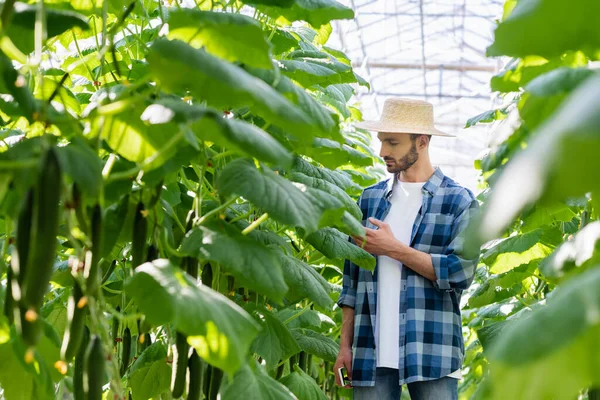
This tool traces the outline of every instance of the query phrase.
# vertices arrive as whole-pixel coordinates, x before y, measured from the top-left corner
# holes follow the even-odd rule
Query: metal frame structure
[[[468,119],[495,106],[496,100],[489,89],[490,78],[501,69],[501,60],[487,59],[484,52],[491,42],[495,20],[501,16],[504,0],[337,0],[355,10],[355,20],[333,22],[333,32],[328,45],[344,50],[352,61],[356,71],[370,82],[372,90],[360,87],[355,95],[365,119],[376,119],[385,100],[389,95],[427,100],[434,104],[436,111],[436,123],[439,127],[457,135],[455,140],[445,139],[432,141],[432,157],[444,172],[476,191],[477,173],[473,168],[473,161],[487,145],[489,129],[485,126],[462,130]]]

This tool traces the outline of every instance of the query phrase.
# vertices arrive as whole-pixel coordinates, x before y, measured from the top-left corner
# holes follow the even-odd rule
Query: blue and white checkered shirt
[[[439,167],[423,187],[423,203],[414,223],[410,244],[412,248],[430,254],[437,279],[432,281],[418,274],[408,267],[401,270],[399,357],[400,384],[441,378],[461,368],[464,356],[460,303],[461,294],[472,282],[478,260],[478,254],[465,255],[463,251],[463,238],[460,234],[479,208],[479,204],[472,193],[443,174]],[[371,386],[375,385],[376,356],[374,330],[376,325],[377,293],[377,265],[373,273],[345,260],[342,292],[337,303],[341,307],[346,305],[355,309],[353,350],[352,386]],[[363,214],[363,225],[369,228],[376,229],[367,219],[373,217],[383,221],[391,206],[389,200],[396,180],[388,179],[364,190],[358,202]]]

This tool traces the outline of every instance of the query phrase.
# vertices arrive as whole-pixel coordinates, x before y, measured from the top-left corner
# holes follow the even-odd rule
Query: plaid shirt
[[[441,378],[462,367],[464,355],[460,301],[462,291],[468,288],[472,282],[478,259],[478,254],[469,256],[463,255],[463,239],[460,235],[480,205],[471,192],[444,175],[439,167],[422,188],[423,202],[414,224],[410,244],[414,249],[430,254],[437,279],[432,281],[418,274],[408,267],[401,269],[399,360],[400,384]],[[352,386],[375,386],[376,358],[374,329],[376,325],[377,293],[377,265],[373,273],[345,260],[342,292],[337,303],[339,307],[346,306],[355,308],[352,375]],[[368,220],[369,216],[383,221],[391,207],[389,200],[396,179],[388,179],[364,190],[358,202],[363,214],[363,226],[376,229]]]

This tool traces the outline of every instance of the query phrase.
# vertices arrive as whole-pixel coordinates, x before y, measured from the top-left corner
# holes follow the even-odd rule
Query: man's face
[[[381,156],[386,164],[388,172],[395,174],[406,170],[412,166],[419,158],[419,153],[417,149],[417,140],[412,140],[410,134],[402,133],[389,133],[379,132],[378,137],[381,142],[380,158]]]

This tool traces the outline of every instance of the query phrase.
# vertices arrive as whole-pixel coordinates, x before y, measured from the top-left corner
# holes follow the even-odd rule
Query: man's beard
[[[406,155],[404,155],[401,159],[397,160],[390,158],[384,158],[384,161],[389,162],[387,161],[394,162],[394,164],[387,167],[389,173],[396,174],[405,171],[415,164],[418,159],[419,155],[416,148],[416,143],[413,143],[410,149]]]

